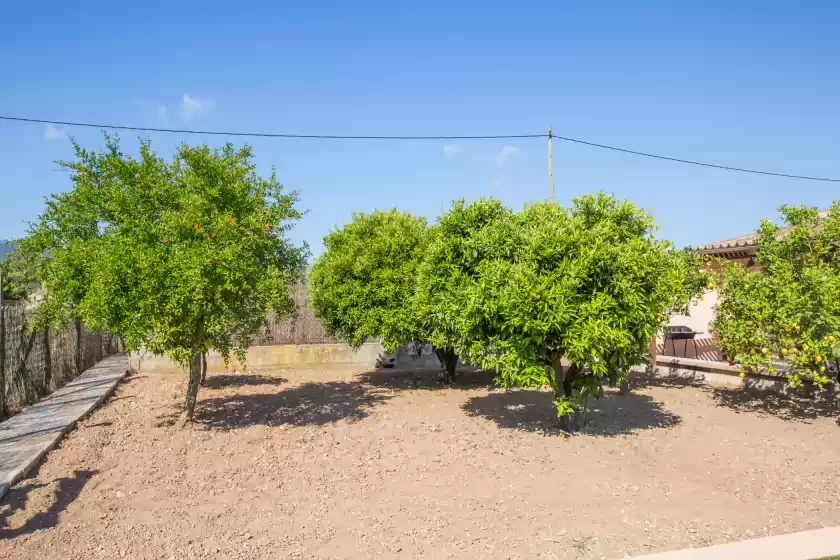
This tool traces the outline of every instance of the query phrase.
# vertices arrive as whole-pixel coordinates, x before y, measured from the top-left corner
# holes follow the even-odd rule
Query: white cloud
[[[185,94],[180,109],[181,116],[185,121],[189,121],[197,117],[205,115],[215,108],[215,103],[208,99],[204,99],[194,98]]]
[[[51,140],[57,139],[65,136],[65,131],[51,123],[48,123],[45,128],[44,133],[44,137]]]
[[[497,196],[503,191],[506,184],[506,177],[503,175],[497,175],[493,180],[490,187],[489,192],[491,196]]]
[[[456,144],[448,144],[443,146],[443,151],[444,155],[449,156],[454,156],[459,154],[463,152],[464,150],[463,146]]]
[[[496,167],[501,169],[506,167],[513,155],[520,151],[514,146],[507,145],[503,147],[497,155],[495,159],[495,163]]]

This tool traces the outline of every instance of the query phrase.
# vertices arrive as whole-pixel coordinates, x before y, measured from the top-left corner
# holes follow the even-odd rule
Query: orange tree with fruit
[[[491,201],[478,201],[468,205],[458,202],[438,222],[437,238],[433,240],[418,274],[418,291],[431,293],[430,311],[439,310],[447,322],[437,324],[458,354],[473,364],[497,370],[499,383],[505,387],[552,387],[558,417],[572,429],[585,423],[588,398],[602,395],[604,385],[615,385],[626,379],[632,367],[648,361],[649,342],[675,312],[685,312],[710,280],[695,254],[674,249],[669,242],[656,238],[653,217],[631,203],[600,193],[575,198],[570,209],[551,202],[538,202],[514,213]]]
[[[220,149],[182,145],[169,163],[154,153],[147,141],[141,142],[138,159],[122,153],[118,140],[106,136],[106,147],[100,152],[87,151],[74,143],[76,160],[58,163],[72,171],[72,189],[49,197],[45,210],[18,245],[18,253],[34,264],[36,278],[46,287],[46,298],[38,313],[45,320],[57,324],[77,317],[92,329],[103,328],[120,335],[128,351],[143,347],[156,354],[167,355],[190,369],[184,417],[191,420],[202,375],[203,355],[210,349],[218,350],[227,361],[232,353],[244,361],[245,350],[264,324],[267,311],[274,309],[278,318],[293,315],[295,308],[288,286],[302,276],[308,248],[295,246],[288,240],[288,229],[301,217],[295,193],[284,193],[273,172],[267,179],[256,174],[249,146],[237,150],[229,144]]]
[[[746,371],[786,375],[792,387],[800,386],[807,380],[820,386],[837,379],[840,354],[840,202],[835,202],[827,213],[821,215],[816,208],[781,206],[784,227],[764,219],[759,230],[759,250],[755,258],[761,268],[755,272],[737,264],[724,264],[719,283],[719,301],[712,327],[716,333],[722,350],[729,360],[739,362]]]

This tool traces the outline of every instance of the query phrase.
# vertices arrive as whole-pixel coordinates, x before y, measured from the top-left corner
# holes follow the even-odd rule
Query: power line
[[[663,160],[731,171],[765,175],[806,180],[830,182],[840,182],[840,179],[798,175],[773,172],[744,168],[720,165],[695,161],[676,158],[631,150],[612,146],[595,143],[572,138],[553,135],[554,138],[589,146],[641,156]]]
[[[453,136],[378,136],[356,135],[326,135],[283,133],[233,132],[141,127],[96,124],[17,117],[0,116],[0,120],[4,120],[80,127],[137,131],[226,136],[304,139],[362,140],[477,140],[500,139],[529,139],[547,137],[543,134],[485,135]]]
[[[446,135],[426,136],[398,135],[394,136],[384,135],[332,135],[310,134],[242,132],[216,131],[145,127],[99,124],[4,116],[0,116],[0,120],[102,129],[127,130],[131,131],[242,137],[332,140],[480,140],[507,139],[528,139],[549,138],[548,134],[543,133],[533,134],[461,135]],[[840,183],[840,179],[782,173],[708,163],[660,155],[551,134],[552,138],[582,145],[645,157],[679,163],[737,172],[804,180]]]

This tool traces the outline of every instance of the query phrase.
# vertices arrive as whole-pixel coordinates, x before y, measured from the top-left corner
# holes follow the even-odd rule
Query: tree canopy
[[[513,214],[497,200],[482,199],[466,206],[463,200],[455,201],[450,210],[443,214],[429,232],[429,244],[418,271],[412,306],[417,314],[423,339],[432,345],[446,370],[446,381],[453,381],[459,353],[463,356],[467,349],[466,341],[478,341],[479,345],[488,337],[483,330],[485,323],[473,297],[477,279],[482,266],[488,259],[498,258],[510,254],[510,238],[505,238],[503,228],[491,229],[491,225],[505,223]]]
[[[2,291],[4,300],[26,300],[37,287],[37,280],[34,275],[32,263],[18,252],[14,251],[15,241],[3,242],[4,248],[8,248],[8,252],[0,256],[0,275],[2,275]]]
[[[780,366],[794,388],[809,380],[821,385],[837,377],[840,354],[840,202],[835,202],[825,216],[815,208],[782,206],[780,210],[784,225],[777,225],[768,220],[763,220],[759,229],[758,250],[754,260],[761,268],[755,272],[739,264],[723,263],[719,292],[720,297],[712,327],[720,342],[721,349],[730,360],[738,362],[750,371],[775,373]]]
[[[370,214],[356,213],[350,223],[324,237],[325,252],[314,261],[310,274],[310,289],[312,305],[317,316],[331,334],[357,348],[369,339],[378,338],[386,351],[393,351],[406,343],[420,338],[417,315],[411,303],[418,264],[426,245],[426,219],[392,209],[388,211],[376,211]]]
[[[201,358],[208,349],[218,350],[227,360],[232,351],[244,360],[244,352],[265,321],[265,313],[272,308],[282,318],[295,312],[288,285],[300,277],[307,254],[307,248],[293,246],[286,232],[300,216],[296,193],[284,193],[273,172],[267,179],[257,176],[249,147],[238,149],[229,144],[220,149],[182,145],[169,163],[154,153],[149,142],[142,142],[138,159],[122,153],[117,139],[106,137],[106,148],[94,153],[74,144],[76,160],[59,164],[73,171],[72,190],[49,197],[46,209],[17,249],[35,263],[35,274],[46,288],[46,298],[40,312],[55,323],[77,316],[91,328],[104,328],[121,335],[127,350],[147,349],[191,366],[185,414],[192,417],[199,383]]]
[[[447,309],[456,350],[474,363],[498,369],[500,382],[506,386],[553,386],[559,415],[576,409],[588,395],[598,395],[605,383],[615,384],[624,378],[631,367],[646,360],[650,340],[675,311],[685,309],[690,299],[700,294],[707,281],[699,260],[687,252],[674,250],[668,242],[655,239],[653,218],[631,204],[602,194],[576,198],[571,209],[547,202],[533,204],[514,214],[499,210],[485,228],[464,246],[467,251],[449,253],[454,261],[464,263],[453,275],[452,305]],[[451,214],[476,212],[495,205],[484,201],[462,208],[457,204]],[[470,270],[470,281],[458,282],[463,270]]]

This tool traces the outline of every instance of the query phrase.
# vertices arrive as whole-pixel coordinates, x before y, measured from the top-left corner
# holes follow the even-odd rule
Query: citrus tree
[[[580,409],[588,396],[599,396],[604,384],[616,384],[625,378],[632,366],[646,362],[650,340],[675,311],[683,311],[691,299],[701,294],[707,281],[699,260],[688,252],[673,250],[668,242],[655,239],[653,219],[631,203],[600,194],[576,198],[571,209],[547,202],[538,203],[494,221],[481,236],[481,242],[467,258],[478,258],[471,282],[464,282],[455,306],[465,319],[453,323],[453,331],[458,334],[456,348],[475,363],[496,368],[503,386],[553,387],[558,416]]]
[[[184,417],[192,418],[201,377],[202,356],[209,349],[218,350],[227,361],[232,352],[244,361],[246,348],[264,324],[266,312],[272,309],[282,318],[295,312],[288,286],[299,278],[307,255],[306,247],[295,247],[286,236],[290,226],[301,217],[295,193],[284,193],[273,172],[267,179],[256,174],[249,146],[237,150],[229,144],[220,149],[182,145],[169,163],[154,153],[148,142],[142,142],[137,159],[121,152],[118,140],[106,136],[106,147],[100,152],[88,151],[74,143],[76,160],[59,164],[73,171],[71,190],[49,197],[44,211],[17,249],[36,263],[35,273],[46,289],[46,300],[38,312],[55,324],[76,317],[93,329],[103,328],[120,335],[129,352],[143,347],[157,354],[165,354],[190,369]]]
[[[712,326],[724,354],[732,361],[736,361],[749,371],[775,373],[782,368],[792,387],[800,386],[807,379],[821,386],[837,376],[840,353],[840,202],[836,202],[824,216],[816,208],[782,206],[780,210],[784,225],[777,225],[767,220],[762,221],[759,231],[759,250],[754,258],[760,269],[754,272],[739,264],[724,264],[721,273],[718,304]]]
[[[324,237],[325,250],[313,263],[309,277],[311,303],[316,315],[330,333],[357,349],[369,339],[379,339],[386,351],[391,352],[407,343],[421,338],[416,313],[411,304],[417,267],[426,245],[426,219],[393,209],[369,213],[355,213],[351,222]]]
[[[424,339],[432,345],[445,370],[445,382],[453,382],[460,354],[465,355],[469,342],[486,340],[485,323],[472,297],[482,263],[496,256],[510,240],[503,237],[501,228],[491,229],[491,225],[505,222],[512,213],[497,200],[482,199],[466,205],[463,200],[455,201],[450,209],[429,230],[429,244],[418,271],[413,307],[417,313]]]
[[[0,275],[2,278],[2,291],[4,300],[24,300],[31,295],[33,291],[37,288],[37,282],[31,261],[18,252],[13,250],[7,255],[0,257]],[[10,247],[14,247],[17,242],[6,242],[5,244]]]

